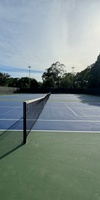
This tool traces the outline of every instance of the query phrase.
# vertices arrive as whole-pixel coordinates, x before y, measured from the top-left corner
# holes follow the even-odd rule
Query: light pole
[[[30,87],[30,70],[31,66],[28,66],[29,70],[29,89]]]

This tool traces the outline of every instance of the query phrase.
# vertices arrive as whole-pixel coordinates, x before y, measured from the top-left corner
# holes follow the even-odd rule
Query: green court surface
[[[27,144],[21,146],[20,141],[16,148],[12,148],[12,151],[9,151],[3,154],[3,149],[0,164],[0,196],[2,200],[65,200],[100,200],[100,133],[64,132],[31,132],[28,138]],[[6,149],[6,142],[5,147]]]

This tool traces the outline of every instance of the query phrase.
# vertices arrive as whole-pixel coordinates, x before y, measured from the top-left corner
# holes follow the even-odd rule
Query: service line
[[[65,105],[75,116],[79,116],[66,104]]]

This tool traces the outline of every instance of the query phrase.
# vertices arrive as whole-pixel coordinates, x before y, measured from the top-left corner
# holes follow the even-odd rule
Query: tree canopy
[[[58,87],[60,83],[60,81],[64,75],[66,71],[65,66],[66,65],[59,63],[61,62],[56,61],[58,62],[52,64],[51,67],[50,67],[45,70],[47,71],[43,73],[42,77],[43,83],[44,85],[48,85],[48,87]]]
[[[87,67],[82,71],[75,74],[71,73],[68,73],[67,74],[65,65],[59,62],[58,61],[52,64],[51,67],[47,68],[43,74],[42,73],[42,78],[43,82],[39,82],[33,78],[30,78],[30,81],[28,77],[16,78],[10,77],[10,75],[6,73],[1,73],[0,71],[0,86],[7,86],[20,88],[21,91],[42,92],[49,91],[54,91],[63,92],[61,91],[68,92],[83,92],[100,94],[100,54],[97,58],[96,62]]]

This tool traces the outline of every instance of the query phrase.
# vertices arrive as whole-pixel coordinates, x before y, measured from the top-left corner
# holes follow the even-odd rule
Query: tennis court
[[[44,108],[39,118],[35,124],[33,128],[33,130],[46,130],[51,131],[49,130],[56,131],[100,131],[100,97],[86,95],[60,94],[54,95],[56,94],[52,94],[49,99]],[[19,131],[23,130],[23,101],[30,99],[41,97],[44,95],[42,94],[26,95],[22,95],[0,96],[0,129],[3,130],[15,130]]]
[[[35,130],[41,130],[64,131],[100,131],[100,97],[96,97],[87,95],[72,95],[68,94],[64,95],[58,95],[52,94],[43,111],[39,119],[33,128]]]
[[[100,148],[100,97],[87,95],[59,94],[51,94],[39,118],[33,127],[31,132],[28,136],[26,145],[22,145],[23,135],[23,101],[28,99],[41,97],[43,94],[29,95],[22,94],[24,95],[16,95],[0,96],[0,159],[0,190],[1,198],[5,200],[18,200],[20,199],[24,200],[29,199],[40,200],[64,200],[66,199],[71,200],[75,199],[96,200],[100,199]]]

